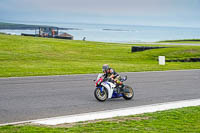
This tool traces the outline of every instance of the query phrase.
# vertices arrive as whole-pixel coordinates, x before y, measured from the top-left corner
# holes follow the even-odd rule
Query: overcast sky
[[[94,23],[117,24],[145,25],[170,26],[198,27],[200,27],[200,0],[0,0],[0,21],[12,22],[15,21],[24,22],[22,21],[55,22],[75,22]]]

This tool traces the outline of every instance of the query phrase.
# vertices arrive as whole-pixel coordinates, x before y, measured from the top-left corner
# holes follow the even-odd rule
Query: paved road
[[[190,71],[170,71],[166,72],[126,73],[122,73],[122,75],[128,75],[128,81],[125,82],[130,85],[135,87],[135,95],[134,100],[128,101],[123,100],[123,98],[109,100],[103,103],[99,102],[95,99],[93,94],[94,90],[94,84],[92,80],[96,78],[97,74],[85,75],[57,76],[43,77],[12,78],[0,79],[0,124],[10,122],[22,121],[50,117],[60,116],[95,111],[99,111],[113,109],[143,105],[165,102],[181,100],[192,99],[200,98],[200,70],[192,70]]]
[[[162,43],[148,42],[138,42],[136,43],[130,43],[133,44],[149,44],[162,45],[177,45],[190,46],[200,46],[200,43]]]

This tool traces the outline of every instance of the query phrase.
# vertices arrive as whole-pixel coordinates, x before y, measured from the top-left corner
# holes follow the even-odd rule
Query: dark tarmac
[[[128,80],[124,83],[131,86],[134,88],[135,94],[133,100],[127,101],[122,98],[108,100],[104,102],[99,102],[95,99],[94,94],[95,85],[93,81],[96,78],[97,74],[79,75],[53,76],[36,77],[2,78],[0,80],[0,124],[7,123],[30,120],[52,117],[91,112],[138,106],[159,103],[183,100],[194,99],[200,99],[200,70],[187,70],[185,71],[176,71],[154,72],[121,73],[122,76],[127,74]]]

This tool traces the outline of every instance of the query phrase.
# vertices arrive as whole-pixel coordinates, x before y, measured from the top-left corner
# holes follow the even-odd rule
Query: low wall
[[[131,52],[138,52],[147,50],[154,49],[166,48],[168,47],[153,47],[139,46],[132,46],[132,48]]]
[[[166,62],[200,62],[200,58],[189,58],[187,59],[178,59],[170,60],[166,60]]]

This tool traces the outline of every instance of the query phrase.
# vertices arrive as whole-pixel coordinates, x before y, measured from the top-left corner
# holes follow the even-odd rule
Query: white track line
[[[48,125],[56,125],[60,124],[77,122],[84,121],[92,120],[109,118],[114,117],[121,116],[125,116],[139,114],[153,112],[166,110],[179,108],[193,106],[199,106],[200,104],[200,99],[193,99],[191,100],[177,101],[173,102],[163,103],[149,105],[134,107],[117,109],[113,110],[104,111],[87,113],[74,115],[65,116],[61,117],[57,117],[40,120],[36,120],[31,123],[37,124]]]
[[[139,106],[135,107],[124,108],[111,110],[95,112],[86,113],[80,114],[72,115],[57,117],[42,119],[34,120],[24,121],[9,123],[0,124],[0,126],[11,125],[21,124],[26,123],[40,124],[45,125],[56,125],[60,124],[77,122],[84,121],[100,119],[111,118],[111,117],[124,116],[139,114],[153,112],[179,108],[193,106],[200,106],[200,99],[190,99],[192,100],[174,101],[175,102],[160,103],[156,104]]]

